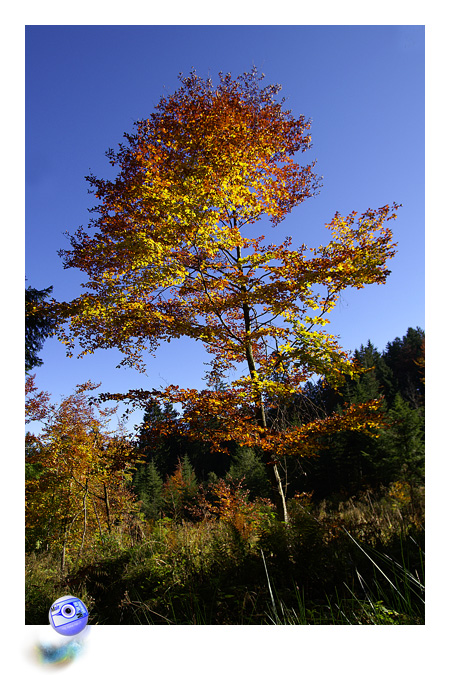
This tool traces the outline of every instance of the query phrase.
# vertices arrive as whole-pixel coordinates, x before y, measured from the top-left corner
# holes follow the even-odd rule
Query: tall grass
[[[409,538],[417,548],[420,562],[419,569],[409,570],[407,555],[404,555],[404,542],[400,541],[402,554],[401,562],[389,555],[362,545],[348,532],[344,530],[350,539],[372,565],[372,574],[367,582],[356,568],[355,577],[360,587],[356,590],[344,582],[345,597],[341,596],[336,588],[333,599],[327,598],[327,603],[306,605],[304,595],[300,594],[297,585],[293,590],[294,605],[287,607],[284,601],[278,598],[276,591],[271,582],[262,549],[261,554],[264,566],[270,598],[267,614],[268,622],[274,624],[348,624],[352,625],[383,624],[424,624],[425,615],[424,556],[422,549],[411,536]]]
[[[88,605],[91,623],[124,624],[411,624],[424,622],[424,581],[423,516],[419,500],[398,504],[385,493],[380,500],[367,493],[360,498],[334,504],[327,501],[315,506],[306,495],[290,503],[291,521],[288,527],[270,516],[266,510],[252,511],[253,527],[242,527],[239,519],[227,516],[227,520],[212,517],[196,522],[179,522],[165,518],[148,525],[143,540],[133,546],[116,545],[89,552],[62,576],[56,562],[44,554],[32,553],[27,558],[26,623],[46,623],[49,608],[56,597],[69,593],[77,595]]]

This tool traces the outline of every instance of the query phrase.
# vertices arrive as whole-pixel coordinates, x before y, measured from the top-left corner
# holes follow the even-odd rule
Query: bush
[[[25,594],[25,624],[47,624],[49,621],[49,611],[54,601],[58,598],[71,592],[65,580],[61,575],[59,568],[61,563],[48,553],[32,553],[26,555]]]

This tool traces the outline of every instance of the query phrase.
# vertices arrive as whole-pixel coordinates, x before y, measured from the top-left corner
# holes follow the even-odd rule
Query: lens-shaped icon
[[[84,629],[88,620],[88,610],[82,601],[74,596],[63,596],[54,602],[49,611],[49,618],[51,626],[60,634],[68,636],[76,635]]]
[[[63,616],[68,619],[73,617],[76,613],[75,607],[71,604],[68,604],[63,606],[61,611]]]

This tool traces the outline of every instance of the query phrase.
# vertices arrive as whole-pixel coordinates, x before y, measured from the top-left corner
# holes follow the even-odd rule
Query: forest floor
[[[401,490],[381,497],[368,492],[347,501],[312,503],[307,494],[289,502],[290,520],[288,525],[278,520],[270,508],[263,504],[192,522],[165,518],[154,522],[143,522],[137,537],[119,529],[84,553],[80,559],[68,563],[62,574],[56,555],[42,550],[26,554],[26,624],[47,624],[49,608],[56,598],[69,593],[81,598],[88,608],[92,624],[424,624],[424,492],[420,487],[406,496]]]

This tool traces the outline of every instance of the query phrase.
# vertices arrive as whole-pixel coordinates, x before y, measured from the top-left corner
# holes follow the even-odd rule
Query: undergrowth
[[[165,518],[145,525],[141,542],[131,545],[124,539],[116,538],[86,552],[82,559],[70,562],[64,575],[60,574],[58,560],[45,552],[28,554],[26,562],[26,624],[48,623],[48,609],[57,597],[71,592],[81,598],[88,607],[92,624],[424,624],[424,533],[423,492],[417,490],[412,498],[392,486],[376,497],[371,492],[346,501],[313,503],[310,495],[300,495],[289,503],[290,525],[278,521],[266,503],[253,504],[229,497],[226,508],[194,522]]]

